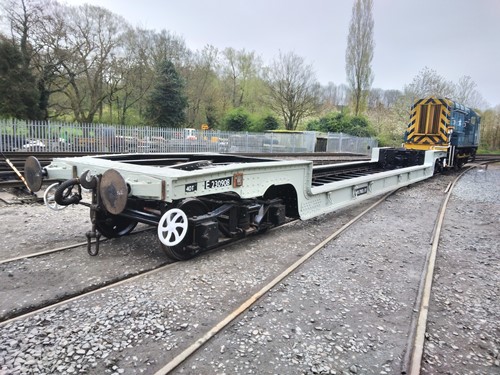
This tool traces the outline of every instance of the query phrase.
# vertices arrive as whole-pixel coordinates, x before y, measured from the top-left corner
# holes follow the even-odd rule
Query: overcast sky
[[[353,0],[61,0],[73,6],[87,3],[101,6],[124,17],[131,25],[158,30],[165,29],[184,38],[188,48],[198,50],[209,44],[221,49],[228,47],[256,52],[267,64],[281,52],[292,51],[312,64],[321,83],[345,84],[345,53],[349,23],[351,18]],[[469,75],[476,82],[477,88],[490,106],[500,105],[500,0],[374,0],[374,32],[375,48],[372,66],[374,74],[373,88],[392,89],[401,89],[410,82],[426,65],[448,80],[455,82],[462,76]]]

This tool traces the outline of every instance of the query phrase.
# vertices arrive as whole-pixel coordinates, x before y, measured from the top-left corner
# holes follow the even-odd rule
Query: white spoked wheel
[[[59,183],[55,183],[51,185],[45,190],[43,198],[45,205],[52,210],[59,211],[64,209],[69,206],[58,205],[54,198],[58,185],[59,187]]]
[[[169,246],[174,246],[179,244],[183,240],[186,235],[188,228],[188,219],[185,213],[181,210],[177,208],[173,208],[164,213],[159,222],[157,230],[158,235],[159,239],[164,245]]]

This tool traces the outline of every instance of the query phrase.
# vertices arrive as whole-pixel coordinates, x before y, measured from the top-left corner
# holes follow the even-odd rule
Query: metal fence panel
[[[1,152],[10,151],[82,152],[105,153],[172,153],[185,152],[190,153],[199,152],[240,153],[289,153],[314,152],[317,136],[316,132],[268,132],[264,133],[234,132],[215,130],[200,130],[188,128],[162,128],[158,127],[68,123],[64,122],[30,122],[15,120],[0,120],[0,148]],[[364,154],[369,153],[369,147],[376,147],[376,141],[370,138],[358,138],[339,133],[329,133],[327,137],[327,152],[350,152]]]
[[[364,154],[365,155],[370,155],[373,147],[378,147],[378,142],[376,139],[372,138],[357,137],[342,133],[327,133],[327,142],[326,151],[328,152]]]

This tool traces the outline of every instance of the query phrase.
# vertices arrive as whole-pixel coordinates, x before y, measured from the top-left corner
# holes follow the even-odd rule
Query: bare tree
[[[65,58],[61,63],[62,69],[62,77],[59,84],[66,101],[60,99],[58,103],[61,110],[70,110],[77,121],[91,123],[94,119],[95,115],[101,111],[104,102],[112,93],[106,89],[118,89],[117,85],[109,84],[111,80],[115,79],[112,62],[122,43],[122,37],[128,24],[120,17],[103,8],[89,5],[84,5],[78,8],[70,7],[67,11],[67,24],[62,45]]]
[[[237,92],[239,73],[240,73],[237,68],[237,51],[232,48],[226,48],[223,52],[223,56],[226,63],[223,69],[229,83],[231,93],[230,95],[233,108],[234,107],[238,107],[240,105],[237,101]]]
[[[249,90],[249,81],[252,79],[257,77],[261,67],[261,59],[253,52],[247,52],[244,50],[237,51],[232,48],[226,48],[222,54],[224,58],[223,63],[223,80],[227,82],[227,86],[230,92],[231,102],[233,107],[238,107],[244,104]]]
[[[321,110],[327,113],[332,111],[336,109],[339,105],[340,97],[340,88],[332,82],[328,82],[327,86],[321,86],[321,100],[323,109]]]
[[[481,147],[488,150],[500,150],[500,104],[494,108],[490,108],[482,113],[481,124],[481,135],[480,137]]]
[[[427,67],[425,67],[413,78],[412,83],[405,85],[402,93],[396,100],[392,108],[395,118],[399,119],[401,132],[404,132],[404,128],[406,127],[410,114],[412,105],[417,99],[431,96],[440,97],[446,97],[450,98],[453,96],[454,86],[452,82],[448,81],[434,70]]]
[[[367,105],[369,109],[372,109],[378,107],[383,104],[383,95],[384,91],[379,88],[375,88],[371,90],[370,91],[367,96]]]
[[[296,130],[298,123],[304,118],[317,112],[319,107],[320,87],[311,65],[306,65],[303,58],[291,52],[284,54],[280,53],[279,58],[274,60],[267,72],[266,80],[269,92],[269,105],[272,110],[282,115],[285,123],[286,130]]]
[[[435,70],[426,67],[421,70],[409,85],[405,85],[404,90],[404,95],[412,101],[416,99],[431,96],[442,97],[446,97],[450,98],[453,97],[454,91],[454,85],[452,82],[448,81],[442,76],[438,74]]]
[[[202,51],[198,51],[191,56],[184,71],[184,76],[186,80],[186,87],[188,98],[187,123],[191,126],[196,126],[206,121],[206,114],[207,106],[214,107],[214,97],[218,96],[216,88],[217,74],[219,62],[219,53],[218,49],[212,46],[208,45]]]
[[[10,30],[11,38],[14,45],[18,46],[21,52],[21,62],[24,69],[35,78],[35,85],[30,89],[35,89],[39,97],[37,101],[36,117],[39,119],[48,119],[48,104],[51,91],[48,87],[53,80],[56,65],[51,61],[44,38],[53,37],[54,33],[50,32],[47,33],[47,27],[53,27],[53,23],[49,21],[53,10],[57,3],[50,0],[4,0],[0,2],[3,11],[5,20]]]
[[[327,86],[322,86],[321,89],[321,100],[324,107],[328,110],[334,109],[337,103],[337,86],[332,82],[328,82]]]
[[[343,107],[344,107],[348,106],[349,102],[349,94],[350,90],[348,86],[343,83],[338,86],[337,90],[338,100],[338,106]]]
[[[358,115],[365,107],[367,96],[373,81],[373,75],[371,67],[371,63],[373,58],[374,46],[373,35],[374,23],[372,14],[373,0],[355,0],[352,10],[352,15],[349,30],[346,54],[346,68],[347,80],[350,86],[355,115]]]
[[[392,108],[400,97],[402,96],[402,92],[398,90],[385,90],[384,93],[383,104],[388,108]]]
[[[35,30],[42,22],[43,14],[43,10],[48,1],[40,0],[3,0],[1,7],[9,24],[12,38],[20,48],[23,60],[22,62],[25,68],[30,68],[33,55],[37,53],[32,40],[33,34]]]
[[[158,33],[154,33],[151,35],[150,56],[152,60],[151,62],[156,69],[166,61],[171,61],[175,65],[180,67],[186,64],[189,57],[189,52],[186,46],[184,39],[164,29]]]
[[[487,105],[481,94],[477,90],[477,85],[470,76],[462,76],[459,80],[457,84],[454,85],[454,99],[460,103],[474,108],[483,108],[487,107]]]
[[[54,1],[47,1],[43,9],[43,17],[38,27],[34,29],[32,43],[38,47],[37,52],[32,60],[33,69],[37,71],[38,77],[38,87],[40,94],[40,108],[44,115],[45,119],[59,115],[58,110],[54,111],[54,101],[50,99],[53,95],[64,91],[67,80],[63,78],[64,74],[63,63],[72,57],[68,51],[65,43],[65,39],[67,31],[67,17],[68,7]]]
[[[124,125],[127,121],[127,113],[129,109],[136,107],[140,120],[143,117],[146,97],[153,85],[155,78],[155,73],[161,61],[176,61],[179,65],[185,61],[187,50],[183,40],[163,30],[159,33],[139,28],[134,29],[130,28],[123,35],[123,42],[117,54],[113,56],[112,64],[115,78],[108,81],[110,95],[108,99],[110,110],[116,105],[118,114],[118,122]]]

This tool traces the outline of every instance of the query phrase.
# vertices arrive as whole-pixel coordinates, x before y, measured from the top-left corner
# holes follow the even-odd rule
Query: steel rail
[[[29,254],[3,260],[0,260],[0,265],[20,260],[27,259],[40,256],[62,251],[82,246],[86,246],[88,242],[84,242],[78,243],[61,247],[52,249]],[[91,242],[95,244],[95,241]],[[101,240],[104,241],[106,240]]]
[[[425,277],[421,279],[417,301],[420,306],[418,319],[411,326],[410,330],[411,348],[406,351],[401,373],[406,375],[409,362],[415,366],[415,371],[412,366],[410,374],[415,375],[420,374],[420,366],[423,347],[423,342],[425,335],[426,321],[430,296],[430,285],[432,281],[437,248],[439,244],[440,233],[448,201],[455,184],[463,175],[475,167],[471,166],[460,174],[446,189],[447,194],[442,203],[440,211],[434,227],[431,241],[432,251],[428,254],[425,262],[428,267],[424,267],[425,271]],[[154,375],[163,375],[171,372],[198,350],[207,342],[270,291],[274,287],[322,248],[341,234],[366,214],[385,200],[396,191],[392,191],[383,197],[316,246],[252,296],[246,300],[236,309],[209,330],[201,337],[157,371]],[[489,163],[496,161],[490,159]]]
[[[270,291],[274,287],[298,268],[326,245],[336,238],[369,212],[380,204],[397,190],[388,193],[361,213],[333,233],[321,242],[282,272],[270,282],[264,286],[256,293],[243,302],[242,304],[204,334],[193,343],[155,373],[155,375],[161,375],[168,374],[177,367],[198,350],[207,342],[245,311],[249,308]]]
[[[8,323],[16,321],[20,319],[29,317],[38,313],[43,312],[48,310],[82,298],[123,284],[127,282],[133,281],[141,277],[153,274],[176,263],[177,262],[169,262],[158,265],[152,269],[141,271],[136,274],[120,279],[115,282],[112,281],[102,286],[97,286],[93,289],[80,294],[65,298],[55,303],[44,306],[2,321],[0,321],[0,327],[7,325]],[[68,249],[68,247],[64,248],[60,248],[27,255],[31,257],[43,255]],[[288,226],[298,219],[294,219],[279,226],[271,228],[271,231]],[[129,235],[142,233],[152,229],[147,227],[146,229],[130,233]],[[87,245],[87,242],[70,245],[70,248]],[[242,238],[231,243],[236,244],[243,242],[247,238]],[[217,247],[203,253],[209,253],[221,248]],[[12,260],[24,259],[22,257],[12,258]],[[5,260],[3,263],[7,263]]]
[[[140,271],[136,274],[114,281],[103,282],[105,283],[101,286],[97,286],[91,290],[82,292],[83,293],[65,298],[55,303],[44,306],[2,321],[0,321],[0,327],[20,319],[31,316],[37,313],[45,311],[79,299],[92,294],[109,289],[109,288],[123,284],[123,283],[135,280],[140,277],[152,274],[157,271],[175,263],[175,261],[168,261],[170,262],[160,264],[149,270]],[[26,255],[1,261],[0,265],[13,261],[45,255],[81,246],[86,246],[88,242],[84,242],[54,249]],[[279,226],[271,228],[270,231],[271,231],[288,226],[299,219],[293,219]],[[145,229],[130,233],[126,236],[138,234],[155,229],[153,228],[145,228]],[[237,244],[246,240],[246,238],[242,238],[230,243],[233,244]],[[209,253],[221,248],[223,246],[219,246],[204,252],[205,253]],[[100,242],[111,240],[109,239],[105,239]]]
[[[65,298],[55,303],[38,308],[23,314],[18,315],[0,322],[0,328],[15,321],[32,316],[39,313],[55,308],[80,299],[106,290],[115,287],[158,272],[171,266],[175,263],[163,263],[149,270],[141,271],[136,274],[120,279],[116,281],[112,281],[104,285],[71,297]]]
[[[458,175],[446,189],[446,194],[442,202],[435,224],[431,241],[431,248],[426,259],[426,265],[424,268],[417,297],[418,314],[417,319],[412,322],[412,330],[410,331],[409,344],[403,360],[402,374],[419,375],[421,371],[421,367],[429,307],[437,253],[440,242],[440,237],[449,200],[453,192],[453,188],[463,175],[478,166],[471,166]],[[496,161],[489,161],[482,164],[494,163]]]
[[[38,252],[25,255],[21,255],[16,257],[0,260],[0,265],[9,263],[20,260],[28,259],[41,256],[63,251],[75,248],[82,246],[87,246],[87,241],[81,242],[69,245],[47,250],[45,250]],[[155,228],[147,228],[140,230],[129,233],[127,236],[139,234],[144,232],[153,230]],[[100,242],[106,242],[111,239],[105,238],[100,240]],[[90,242],[95,245],[95,240]]]

